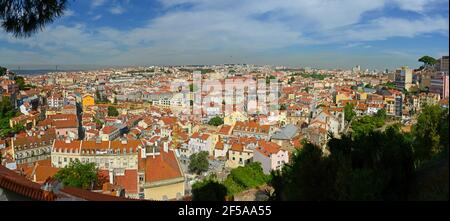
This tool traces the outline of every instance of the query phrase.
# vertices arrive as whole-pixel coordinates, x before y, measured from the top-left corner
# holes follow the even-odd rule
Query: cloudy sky
[[[422,54],[437,57],[449,54],[449,21],[448,0],[235,0],[69,0],[70,5],[64,16],[31,38],[23,39],[16,39],[0,30],[0,64],[13,68],[19,65],[23,67],[33,67],[78,65],[82,67],[102,65],[203,64],[244,63],[318,67],[327,68],[344,68],[360,65],[364,68],[392,68],[405,65],[416,67],[420,65],[417,60]]]

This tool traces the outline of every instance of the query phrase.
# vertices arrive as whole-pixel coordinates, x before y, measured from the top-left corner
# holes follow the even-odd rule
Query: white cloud
[[[415,18],[384,17],[382,12],[379,16],[363,22],[362,17],[369,12],[381,12],[385,7],[392,6],[405,10],[424,13],[428,3],[442,0],[414,0],[408,5],[405,0],[388,1],[384,0],[321,0],[314,1],[304,0],[270,0],[264,1],[242,0],[160,0],[168,12],[147,22],[144,26],[125,31],[109,27],[100,27],[95,30],[89,29],[84,25],[68,26],[50,26],[44,31],[29,39],[15,39],[0,33],[0,38],[13,44],[20,44],[34,50],[42,50],[56,61],[94,61],[113,64],[165,62],[170,63],[197,63],[218,60],[227,61],[232,54],[236,58],[255,57],[266,54],[275,49],[312,44],[341,44],[345,47],[358,47],[369,48],[368,42],[387,39],[394,37],[406,37],[410,38],[429,33],[440,33],[448,37],[448,17],[422,14]],[[113,2],[109,13],[122,14],[126,10],[124,6],[129,1]],[[189,11],[173,10],[169,9],[180,4],[191,4]],[[103,0],[92,1],[92,6],[96,7],[107,3]],[[91,20],[99,20],[103,15],[97,15]]]
[[[106,3],[106,0],[92,0],[91,4],[91,8],[95,8],[103,5]]]
[[[111,7],[109,11],[110,11],[110,13],[117,15],[123,14],[126,10],[125,8],[119,5],[114,5],[116,6]]]
[[[91,19],[95,21],[101,19],[102,18],[102,14],[101,16],[100,14],[95,16]]]
[[[64,12],[64,16],[67,17],[71,17],[75,15],[75,12],[72,10],[67,10]]]
[[[449,26],[448,18],[438,17],[426,17],[422,19],[410,20],[412,19],[395,18],[383,17],[373,20],[366,24],[360,25],[354,28],[344,30],[337,35],[336,34],[337,40],[348,41],[358,40],[359,41],[366,41],[385,40],[392,37],[404,37],[411,38],[422,34],[431,33],[439,33],[448,36]]]

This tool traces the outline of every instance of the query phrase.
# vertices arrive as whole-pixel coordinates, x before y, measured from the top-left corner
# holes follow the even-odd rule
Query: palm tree
[[[0,19],[2,27],[6,32],[11,33],[16,37],[29,37],[38,31],[43,29],[48,23],[52,23],[55,19],[63,15],[64,11],[68,5],[67,0],[38,0],[40,1],[32,0],[0,0]]]

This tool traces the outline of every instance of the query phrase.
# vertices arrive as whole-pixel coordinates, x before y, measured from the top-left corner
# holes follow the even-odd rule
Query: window
[[[65,156],[64,158],[64,162],[67,162],[67,158]]]

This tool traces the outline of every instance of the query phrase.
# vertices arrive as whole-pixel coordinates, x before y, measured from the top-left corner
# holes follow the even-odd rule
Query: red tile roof
[[[57,197],[56,195],[50,192],[42,190],[40,185],[32,182],[28,180],[23,176],[20,175],[13,171],[12,171],[1,165],[0,166],[0,187],[7,190],[34,200],[47,201],[54,201]]]
[[[153,182],[172,179],[182,177],[182,173],[177,161],[176,157],[173,151],[164,152],[166,151],[160,151],[160,155],[155,156],[155,158],[149,156],[145,158],[145,182]]]
[[[118,130],[119,129],[113,126],[106,126],[102,129],[102,133],[105,134],[109,134],[113,133],[113,132]]]
[[[256,152],[257,151],[266,156],[266,157],[270,157],[270,155],[275,154],[277,154],[281,149],[279,145],[275,143],[262,140],[261,140],[257,143],[260,145],[256,148]]]
[[[114,181],[114,185],[117,185],[123,188],[124,188],[126,193],[135,194],[139,193],[138,192],[138,174],[137,170],[125,170],[123,176],[114,176],[113,183]],[[101,170],[103,171],[98,171],[105,175],[106,179],[110,180],[109,179],[109,172],[105,170]]]

